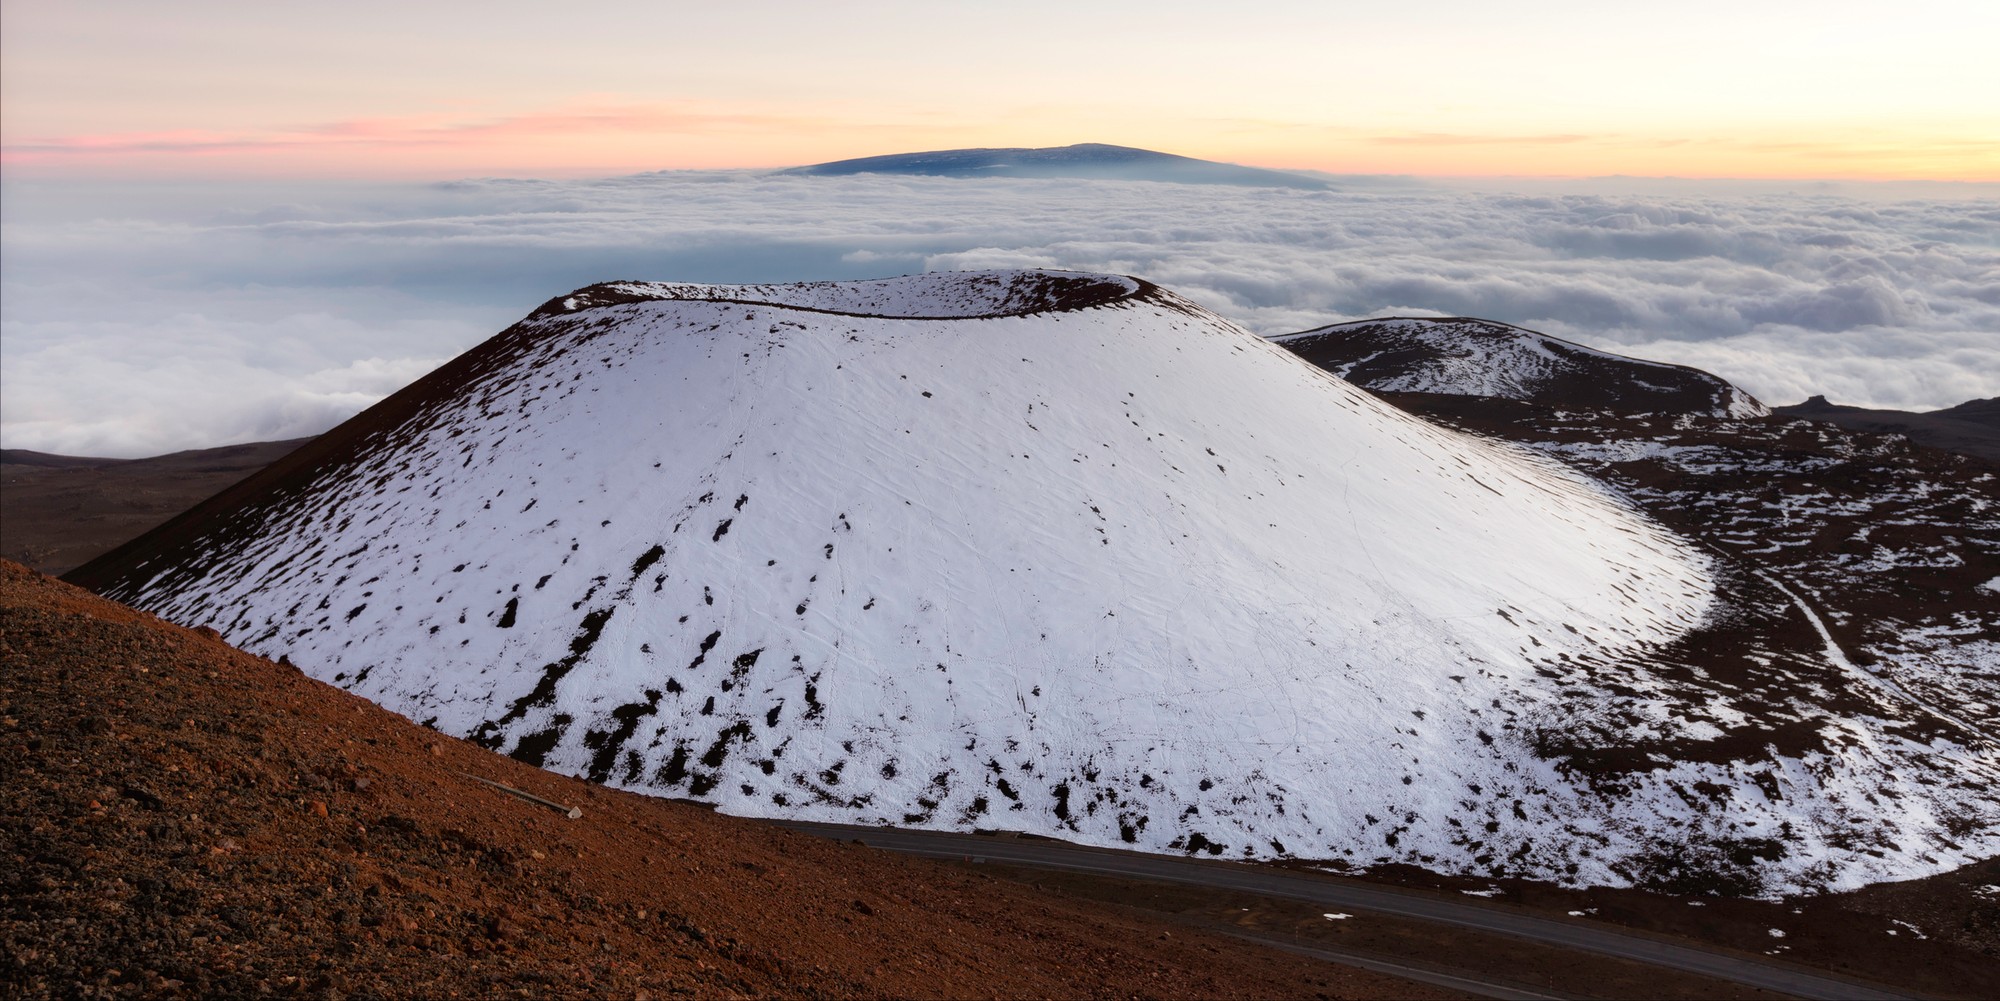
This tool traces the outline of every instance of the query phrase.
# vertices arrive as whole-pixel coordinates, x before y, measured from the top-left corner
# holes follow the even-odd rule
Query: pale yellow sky
[[[0,155],[14,176],[250,176],[435,178],[503,174],[580,175],[678,168],[778,166],[914,149],[1108,142],[1268,166],[1369,173],[2000,180],[1999,4],[1966,0],[1660,3],[1272,2],[1237,5],[1023,0],[1002,6],[925,3],[570,3],[264,3],[9,0],[0,14]]]

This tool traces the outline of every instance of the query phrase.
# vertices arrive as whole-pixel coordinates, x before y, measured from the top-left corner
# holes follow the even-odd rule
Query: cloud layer
[[[733,282],[872,277],[934,269],[1028,266],[1117,271],[1154,279],[1266,335],[1371,315],[1469,315],[1510,322],[1613,350],[1706,368],[1780,405],[1820,392],[1842,403],[1924,409],[2000,393],[2000,196],[1990,187],[1789,189],[1776,185],[1578,185],[1504,191],[1348,177],[1327,192],[1059,180],[784,177],[705,171],[586,181],[483,180],[431,185],[226,188],[9,185],[0,254],[0,439],[8,447],[119,456],[316,433],[571,287],[616,278]]]

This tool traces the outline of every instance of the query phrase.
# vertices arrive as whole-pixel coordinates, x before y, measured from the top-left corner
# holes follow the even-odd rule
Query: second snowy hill
[[[1848,781],[1905,788],[1910,802],[1952,795],[1906,779],[1870,736],[1837,779],[1729,810],[1698,809],[1664,791],[1667,780],[1751,787],[1727,766],[1673,766],[1620,790],[1591,789],[1536,753],[1534,733],[1561,725],[1556,693],[1581,682],[1647,701],[1634,724],[1667,743],[1712,739],[1733,712],[1722,695],[1675,700],[1647,674],[1646,657],[1701,622],[1718,599],[1710,562],[1587,480],[1526,452],[1413,419],[1166,291],[1132,278],[992,271],[790,286],[599,285],[570,294],[231,494],[72,575],[114,595],[301,667],[417,719],[558,770],[666,794],[708,798],[730,812],[936,827],[1009,827],[1096,842],[1245,856],[1296,855],[1623,883],[1635,859],[1689,844],[1736,844],[1816,811],[1814,831],[1840,831]],[[1778,852],[1783,874],[1854,856],[1810,832]],[[1941,849],[1925,863],[1874,854],[1870,873],[1941,864]]]
[[[1481,396],[1537,402],[1548,406],[1633,412],[1670,412],[1726,417],[1754,417],[1770,413],[1756,398],[1722,379],[1701,370],[1613,354],[1512,325],[1481,319],[1393,317],[1342,323],[1272,338],[1303,357],[1353,383],[1373,390]]]

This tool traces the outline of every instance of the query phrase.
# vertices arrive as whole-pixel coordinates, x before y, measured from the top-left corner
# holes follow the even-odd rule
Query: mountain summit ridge
[[[2000,398],[1978,398],[1935,411],[1919,412],[1833,404],[1823,395],[1815,395],[1801,403],[1773,408],[1773,412],[1780,415],[1830,423],[1859,430],[1903,435],[1918,443],[2000,462]]]
[[[862,173],[923,176],[1108,179],[1324,190],[1333,187],[1327,181],[1300,173],[1232,164],[1130,147],[1094,143],[1056,147],[1028,148],[968,148],[870,156],[784,169],[775,173],[808,176],[842,176]]]

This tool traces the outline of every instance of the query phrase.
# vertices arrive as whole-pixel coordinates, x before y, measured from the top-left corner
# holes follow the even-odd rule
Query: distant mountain
[[[141,458],[118,458],[56,454],[23,449],[0,449],[0,465],[54,469],[126,470],[180,474],[209,472],[236,472],[240,478],[304,444],[309,437],[284,441],[247,443],[183,451]]]
[[[1291,188],[1316,190],[1330,188],[1328,182],[1301,174],[1229,164],[1128,147],[1091,143],[1049,148],[979,148],[882,155],[793,168],[777,172],[783,174],[834,176],[868,173],[960,177],[1078,178]]]
[[[2000,842],[1999,767],[1986,749],[1984,646],[1933,625],[1937,578],[1955,595],[1984,583],[1968,559],[1902,570],[1904,521],[1951,522],[1958,540],[1994,520],[1963,491],[1845,478],[1891,506],[1846,586],[1897,584],[1875,607],[1829,601],[1762,570],[1766,537],[1795,531],[1807,512],[1745,503],[1763,521],[1743,545],[1677,536],[1633,507],[1641,489],[1611,490],[1564,465],[1605,451],[1644,474],[1665,460],[1709,468],[1702,445],[1559,438],[1562,460],[1413,418],[1154,284],[1111,275],[984,271],[771,287],[618,282],[575,291],[190,513],[70,574],[70,579],[271,656],[440,729],[555,770],[751,814],[939,828],[1001,827],[1099,844],[1246,858],[1290,857],[1699,892],[1774,893],[1910,878],[1989,855]],[[1745,424],[1795,437],[1851,434],[1807,422],[1624,416],[1635,425]],[[1600,415],[1550,413],[1558,437]],[[1531,404],[1456,395],[1448,403],[1530,409]]]
[[[65,572],[155,527],[197,503],[272,463],[305,443],[301,440],[233,445],[138,459],[123,459],[59,455],[20,449],[0,449],[0,555],[53,575]]]
[[[1772,408],[1775,414],[1830,423],[1857,430],[1904,435],[1916,443],[2000,462],[2000,398],[1976,399],[1939,411],[1921,412],[1866,408],[1833,404],[1823,396],[1814,396],[1803,403]]]
[[[1301,357],[1351,382],[1373,391],[1478,396],[1525,401],[1547,406],[1638,413],[1676,413],[1739,417],[1760,416],[1769,412],[1762,403],[1721,378],[1693,368],[1621,356],[1504,323],[1472,318],[1419,318],[1395,317],[1336,324],[1271,338]]]

